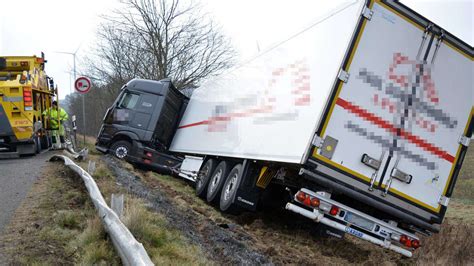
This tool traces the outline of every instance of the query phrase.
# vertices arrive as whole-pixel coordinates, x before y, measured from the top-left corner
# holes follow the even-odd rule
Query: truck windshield
[[[121,108],[131,109],[135,108],[136,105],[139,99],[139,96],[140,95],[129,92],[125,92],[120,101],[118,107]]]

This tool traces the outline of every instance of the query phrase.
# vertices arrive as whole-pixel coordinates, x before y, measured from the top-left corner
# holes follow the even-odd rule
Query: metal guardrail
[[[91,199],[98,212],[103,224],[111,239],[115,248],[121,259],[124,265],[154,265],[147,253],[142,244],[137,241],[125,225],[120,220],[116,213],[112,209],[108,207],[97,185],[92,177],[88,173],[66,156],[62,155],[55,155],[50,158],[50,161],[57,161],[59,160],[64,161],[65,165],[81,176],[88,191]]]
[[[73,146],[72,143],[67,143],[65,149],[63,150],[63,154],[64,153],[70,157],[75,158],[73,159],[81,161],[86,159],[88,154],[88,150],[89,149],[85,148],[78,152],[75,151]]]

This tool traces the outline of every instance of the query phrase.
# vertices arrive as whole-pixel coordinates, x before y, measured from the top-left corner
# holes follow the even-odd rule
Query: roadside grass
[[[454,191],[453,198],[459,199],[470,200],[474,205],[474,149],[471,145],[467,152],[460,172],[458,178]]]
[[[57,163],[51,163],[42,174],[41,180],[34,185],[27,198],[21,205],[10,224],[6,229],[6,250],[12,259],[11,265],[43,265],[74,264],[85,255],[83,247],[74,243],[78,237],[88,226],[89,220],[96,216],[94,208],[89,200],[82,182],[74,172]],[[107,262],[119,262],[118,257],[114,254],[115,258],[110,258]],[[87,264],[101,263],[99,260],[90,260]],[[102,237],[103,241],[108,241],[106,237]]]
[[[120,265],[121,261],[110,240],[87,193],[81,178],[74,172],[65,167],[61,162],[49,164],[43,175],[42,181],[35,185],[30,193],[31,197],[18,209],[22,214],[10,229],[7,238],[8,244],[7,252],[12,256],[12,265],[47,265],[68,264],[91,265]],[[125,194],[124,222],[138,241],[142,243],[154,263],[158,265],[206,265],[211,264],[201,250],[196,246],[191,244],[162,216],[148,209],[146,202],[127,193],[126,189],[117,184],[112,173],[99,155],[90,152],[88,160],[96,161],[96,169],[93,176],[105,199],[109,203],[112,194]],[[83,169],[87,169],[88,161],[78,163]],[[127,169],[133,169],[131,165],[127,165]]]
[[[210,263],[205,257],[199,247],[189,244],[179,231],[172,229],[166,220],[162,215],[152,212],[147,209],[145,204],[142,200],[134,198],[129,198],[126,205],[125,212],[123,220],[125,224],[138,241],[144,245],[152,261],[157,265],[181,265],[185,264],[198,265],[209,265]]]
[[[143,244],[153,262],[157,265],[206,265],[210,264],[201,250],[196,246],[191,244],[184,238],[180,232],[172,228],[164,217],[148,209],[147,204],[142,200],[128,194],[124,188],[118,186],[112,173],[108,167],[100,157],[103,154],[95,150],[95,139],[91,137],[86,137],[86,146],[89,150],[89,156],[88,161],[78,163],[83,169],[87,169],[89,159],[96,162],[95,172],[92,175],[100,189],[105,200],[109,203],[112,193],[119,194],[117,193],[125,194],[125,202],[124,215],[121,219],[130,231],[139,242]],[[105,232],[99,220],[97,219],[88,222],[87,228],[79,236],[72,246],[83,246],[85,256],[81,264],[90,264],[101,260],[106,261],[111,258],[110,253],[103,242]],[[139,174],[132,165],[126,162],[122,161],[123,167],[138,176]]]
[[[471,144],[467,152],[460,172],[457,181],[454,191],[453,196],[447,211],[446,217],[460,220],[463,223],[474,225],[474,149]]]
[[[127,193],[125,189],[116,184],[114,176],[106,164],[101,160],[99,156],[89,153],[89,160],[95,161],[96,167],[93,177],[98,185],[105,200],[109,202],[112,194],[125,194],[125,202],[124,215],[121,219],[137,240],[139,242],[143,244],[153,262],[157,265],[207,265],[211,263],[204,257],[206,257],[198,247],[189,243],[180,232],[172,228],[172,227],[163,216],[151,211],[143,200]],[[107,237],[106,233],[97,215],[92,220],[88,220],[85,230],[69,245],[69,249],[73,249],[81,246],[83,250],[83,257],[78,264],[88,265],[103,262],[115,264],[115,251],[111,248],[110,241],[105,241]],[[125,168],[135,173],[133,166],[125,162],[123,162]],[[87,169],[88,162],[78,163],[82,168]]]
[[[204,200],[197,197],[193,186],[189,184],[189,182],[183,179],[157,173],[150,171],[145,172],[137,172],[137,175],[141,176],[150,187],[160,187],[165,189],[170,194],[177,206],[185,210],[191,207],[196,212],[204,215],[217,223],[230,223],[231,221],[226,218],[226,215],[217,210]]]

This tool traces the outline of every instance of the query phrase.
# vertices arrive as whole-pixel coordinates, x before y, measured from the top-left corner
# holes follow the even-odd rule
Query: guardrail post
[[[112,194],[111,197],[111,206],[112,210],[116,213],[119,218],[122,218],[123,216],[124,197],[124,195],[122,194],[118,195]]]

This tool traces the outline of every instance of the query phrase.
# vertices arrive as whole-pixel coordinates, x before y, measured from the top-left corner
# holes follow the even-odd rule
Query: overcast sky
[[[97,27],[101,20],[100,15],[105,14],[118,7],[118,0],[19,0],[15,1],[2,1],[1,6],[2,11],[8,11],[0,13],[0,56],[9,55],[40,55],[41,51],[45,52],[48,61],[46,68],[48,75],[52,76],[59,85],[61,99],[72,90],[72,75],[69,74],[73,65],[72,55],[57,53],[58,52],[68,52],[72,53],[79,49],[77,55],[78,69],[81,70],[81,58],[89,52],[94,45]],[[223,29],[225,34],[229,36],[244,59],[256,54],[259,48],[262,50],[317,20],[321,16],[352,1],[318,0],[294,0],[290,1],[268,0],[202,0],[203,8]],[[472,46],[474,42],[473,26],[474,22],[474,0],[404,0],[405,4],[467,42]]]

